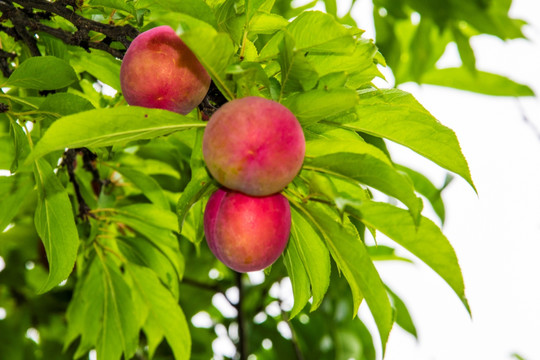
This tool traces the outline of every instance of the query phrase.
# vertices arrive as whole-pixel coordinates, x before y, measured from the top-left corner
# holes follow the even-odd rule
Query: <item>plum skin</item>
[[[305,153],[305,140],[302,127],[292,112],[284,106],[275,101],[259,97],[247,97],[230,101],[218,109],[211,117],[205,130],[203,141],[203,155],[208,169],[214,178],[222,185],[230,189],[254,196],[264,196],[279,192],[289,184],[301,169]]]
[[[132,105],[169,110],[182,114],[187,114],[200,104],[208,91],[210,84],[210,76],[191,50],[184,43],[171,27],[165,25],[153,28],[142,33],[134,39],[126,52],[121,65],[120,74],[121,89],[128,104]]]
[[[238,272],[247,272],[261,270],[267,267],[277,260],[286,247],[290,235],[291,219],[290,206],[288,200],[279,193],[264,197],[254,197],[226,189],[218,189],[210,198],[206,206],[204,217],[204,231],[209,248],[218,259],[230,268]]]

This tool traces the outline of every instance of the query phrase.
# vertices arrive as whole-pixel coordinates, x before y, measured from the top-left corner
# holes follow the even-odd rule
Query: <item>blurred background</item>
[[[464,276],[467,294],[473,315],[472,320],[449,287],[428,267],[419,263],[412,265],[398,262],[376,263],[383,279],[406,301],[418,331],[418,340],[398,327],[393,328],[387,348],[387,360],[523,359],[531,360],[540,359],[540,263],[537,258],[540,253],[540,102],[536,97],[495,97],[435,86],[406,83],[398,87],[410,92],[441,122],[455,131],[468,162],[479,195],[462,179],[456,177],[443,194],[446,207],[446,221],[442,229],[456,250]],[[540,2],[533,0],[513,0],[509,17],[523,19],[528,23],[522,29],[528,39],[503,40],[487,35],[473,36],[471,40],[478,69],[504,75],[533,89],[536,94],[540,94]],[[438,166],[398,145],[389,144],[394,160],[425,174],[438,186],[443,186],[445,174]],[[358,1],[354,14],[361,28],[366,29],[366,37],[374,38],[372,1]],[[461,62],[456,44],[450,44],[437,64],[440,68],[460,66]],[[363,305],[360,317],[376,331],[367,309]],[[393,75],[386,70],[387,83],[377,83],[382,87],[394,86]]]

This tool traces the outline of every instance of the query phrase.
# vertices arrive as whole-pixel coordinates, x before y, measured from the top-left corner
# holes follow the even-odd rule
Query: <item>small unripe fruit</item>
[[[218,189],[210,198],[206,206],[204,217],[204,229],[207,242],[210,249],[217,258],[230,268],[239,272],[257,271],[267,267],[277,260],[285,248],[289,238],[291,223],[290,206],[287,199],[280,193],[264,197],[254,197],[230,190]]]
[[[190,112],[202,102],[209,88],[211,78],[193,53],[184,43],[170,26],[160,26],[141,33],[133,40],[123,59],[120,72],[120,77],[122,92],[128,104],[132,105],[170,110],[184,115]]]
[[[203,153],[206,164],[210,172],[217,181],[227,188],[255,196],[264,196],[279,192],[292,181],[301,168],[305,152],[305,139],[301,126],[291,111],[277,102],[259,97],[246,97],[228,102],[216,111],[211,117],[205,130],[203,141]]]

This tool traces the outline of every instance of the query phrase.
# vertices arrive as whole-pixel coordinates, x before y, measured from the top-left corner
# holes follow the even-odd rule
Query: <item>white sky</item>
[[[416,265],[381,263],[377,264],[383,278],[408,304],[419,333],[419,341],[395,326],[387,346],[386,360],[510,360],[514,351],[528,360],[540,359],[540,262],[538,256],[540,249],[540,138],[523,119],[519,103],[532,125],[540,130],[540,101],[535,98],[520,99],[496,98],[431,86],[419,86],[408,84],[402,89],[410,92],[444,124],[455,131],[469,164],[478,192],[478,197],[464,180],[456,178],[443,195],[447,206],[447,221],[443,229],[456,250],[464,275],[467,295],[473,312],[472,321],[457,298],[443,281],[425,265]],[[473,44],[477,57],[477,66],[482,70],[497,72],[528,85],[540,95],[540,3],[536,0],[514,0],[511,16],[527,20],[529,24],[524,30],[530,41],[518,40],[504,42],[496,38],[485,36],[474,38]],[[394,159],[426,174],[438,185],[443,184],[444,172],[434,164],[399,146],[392,146]],[[453,66],[458,60],[456,51],[449,51],[443,62]],[[370,321],[363,308],[362,318]],[[372,36],[373,30],[368,28],[367,36]],[[367,8],[372,1],[364,1]]]

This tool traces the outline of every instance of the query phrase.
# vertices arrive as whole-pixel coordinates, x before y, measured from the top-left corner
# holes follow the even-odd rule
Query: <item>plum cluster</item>
[[[209,172],[222,187],[210,196],[204,215],[204,231],[209,248],[217,258],[229,267],[239,272],[260,270],[269,266],[281,255],[287,244],[290,235],[291,217],[289,202],[280,192],[289,184],[301,169],[305,152],[305,139],[301,126],[291,111],[277,102],[259,97],[248,97],[233,100],[223,105],[211,116],[203,136],[203,156]],[[121,69],[121,80],[122,90],[128,104],[171,110],[185,115],[200,104],[209,88],[210,77],[193,53],[169,26],[160,26],[144,32],[134,39],[124,58]]]

